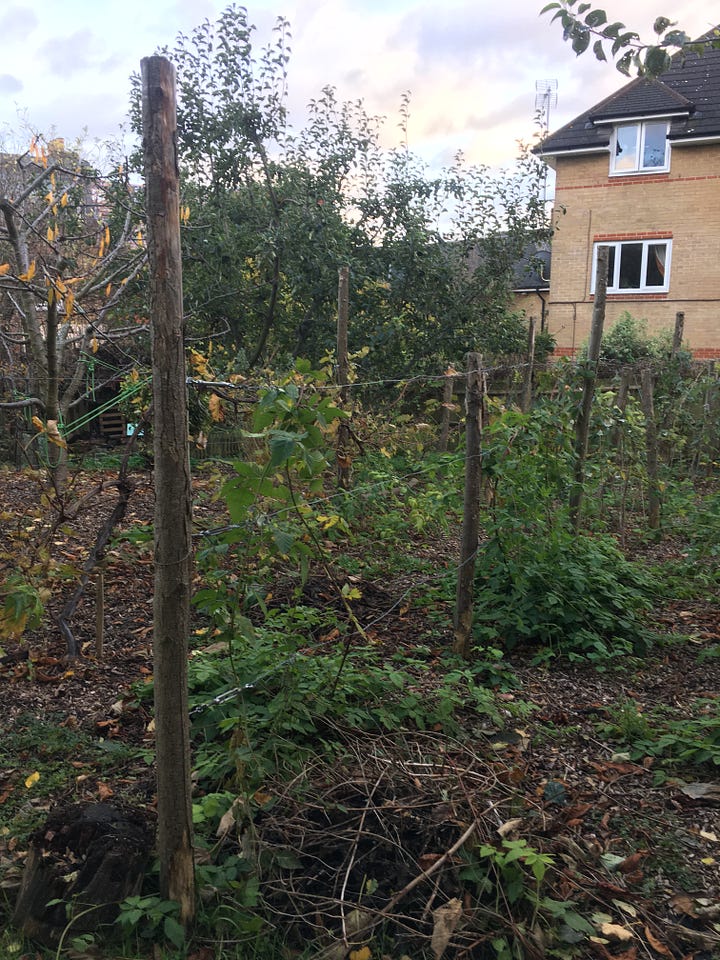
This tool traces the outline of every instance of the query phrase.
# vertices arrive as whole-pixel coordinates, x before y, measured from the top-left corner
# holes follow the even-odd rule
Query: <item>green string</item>
[[[117,406],[126,399],[139,392],[143,387],[151,382],[151,378],[149,377],[124,387],[118,395],[102,404],[93,410],[83,415],[76,420],[64,426],[62,431],[64,435],[68,435],[87,425],[102,414]]]

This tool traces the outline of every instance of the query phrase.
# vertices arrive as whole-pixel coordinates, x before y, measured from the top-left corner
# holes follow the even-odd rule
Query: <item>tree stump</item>
[[[53,811],[44,826],[33,834],[13,918],[14,924],[25,936],[50,946],[57,945],[64,931],[70,926],[72,934],[93,932],[101,926],[113,923],[117,916],[119,903],[127,897],[139,893],[153,840],[153,832],[144,813],[137,811],[123,811],[109,804],[100,803],[88,805],[72,805]]]

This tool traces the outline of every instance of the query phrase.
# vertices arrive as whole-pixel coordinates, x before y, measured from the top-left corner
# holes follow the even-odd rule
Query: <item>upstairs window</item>
[[[609,247],[608,287],[606,291],[610,294],[633,293],[664,293],[668,291],[672,240],[656,240],[609,242],[600,244],[596,243],[594,249],[591,293],[595,293],[595,283],[598,246]]]
[[[648,121],[620,125],[615,128],[611,145],[611,154],[610,173],[616,175],[665,171],[669,169],[669,155],[667,135],[669,126],[666,121]]]

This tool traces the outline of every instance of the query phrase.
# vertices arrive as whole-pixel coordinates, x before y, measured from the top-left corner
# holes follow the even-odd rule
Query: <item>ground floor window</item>
[[[594,248],[591,293],[595,291],[597,251],[600,245],[609,247],[608,293],[636,292],[641,293],[661,293],[668,292],[672,241],[668,239],[653,239],[651,240],[635,240],[595,243]]]

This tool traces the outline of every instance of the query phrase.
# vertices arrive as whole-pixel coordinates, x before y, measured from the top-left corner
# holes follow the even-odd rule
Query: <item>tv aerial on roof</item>
[[[536,81],[535,86],[536,93],[535,100],[535,110],[539,114],[545,130],[549,130],[551,108],[556,107],[558,101],[557,97],[558,83],[557,79],[544,79]]]

